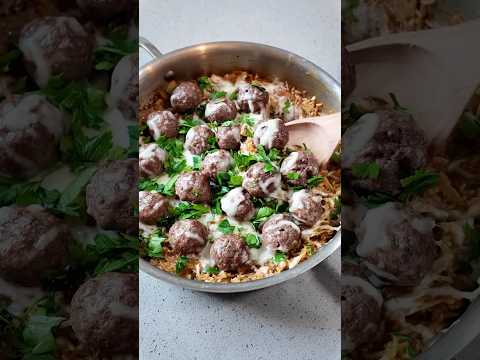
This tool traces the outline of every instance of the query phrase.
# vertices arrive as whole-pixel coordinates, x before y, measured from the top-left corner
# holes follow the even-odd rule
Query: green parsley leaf
[[[315,252],[315,249],[313,245],[311,244],[307,244],[306,247],[306,252],[308,256],[312,256]]]
[[[174,208],[173,213],[177,218],[184,219],[197,219],[210,211],[209,207],[205,205],[186,202],[187,201],[182,201]]]
[[[230,225],[229,221],[226,219],[225,219],[221,221],[218,226],[218,230],[224,234],[230,234],[234,232],[235,230],[235,226]]]
[[[95,49],[95,69],[102,71],[109,71],[113,69],[123,57],[136,52],[138,48],[138,42],[134,40],[129,39],[128,35],[128,31],[124,31],[123,29],[115,29],[106,35],[106,44]]]
[[[186,256],[181,256],[177,258],[177,259],[175,267],[175,270],[177,274],[181,273],[186,267],[188,263],[188,257]]]
[[[412,196],[420,194],[427,190],[429,188],[437,185],[439,180],[439,175],[430,171],[426,170],[417,170],[414,175],[408,177],[401,180],[401,184],[403,189],[400,198],[403,201],[409,200]]]
[[[238,96],[238,91],[235,91],[231,93],[228,97],[231,101],[233,101],[237,100]]]
[[[238,153],[240,152],[234,152],[233,157],[234,163],[236,168],[241,171],[245,170],[249,167],[254,163],[257,162],[257,158],[254,154],[249,155]]]
[[[215,91],[209,95],[209,99],[211,100],[215,100],[220,99],[225,97],[227,93],[224,91]]]
[[[365,179],[377,179],[380,174],[380,167],[377,163],[373,162],[368,162],[364,163],[354,164],[352,167],[352,173],[355,177]]]
[[[243,181],[243,177],[240,175],[234,175],[229,172],[230,175],[228,185],[231,187],[237,187],[241,186]]]
[[[286,260],[287,258],[286,253],[283,252],[279,250],[277,250],[273,258],[273,262],[276,264],[278,264]]]
[[[139,151],[139,141],[138,141],[140,133],[140,130],[138,125],[129,125],[128,128],[129,139],[128,156],[134,158],[134,157],[138,157]]]
[[[65,318],[43,315],[34,315],[29,317],[22,333],[22,351],[24,359],[44,359],[55,358],[53,357],[56,347],[56,341],[53,332]]]
[[[201,90],[211,90],[213,89],[213,85],[212,85],[208,76],[201,76],[197,81],[199,86]]]
[[[206,273],[216,275],[220,273],[220,271],[218,267],[214,266],[215,267],[209,267],[206,269]]]
[[[333,220],[337,220],[339,217],[341,213],[342,203],[341,204],[341,200],[338,196],[334,201],[335,206],[334,211],[330,214],[330,218]]]
[[[182,141],[178,139],[172,138],[168,138],[163,135],[156,140],[157,144],[164,150],[168,153],[168,155],[174,158],[179,158],[183,157],[183,149],[184,145]]]
[[[307,185],[310,187],[314,187],[320,184],[324,179],[324,177],[322,176],[316,176],[309,178],[307,181]]]
[[[291,107],[291,103],[289,99],[287,99],[284,104],[282,109],[282,113],[285,114],[289,113]]]
[[[266,221],[269,217],[275,213],[275,209],[266,206],[264,207],[259,208],[255,216],[252,221],[253,225],[257,228],[262,223]]]
[[[56,209],[61,212],[68,215],[76,217],[81,215],[85,210],[85,197],[84,195],[85,189],[90,180],[97,170],[97,167],[90,167],[82,171],[67,187],[63,192],[60,198]]]
[[[191,116],[184,116],[179,122],[179,134],[186,134],[191,128],[199,125],[203,122],[197,119],[193,119],[193,117]]]
[[[107,106],[105,100],[105,92],[92,86],[85,81],[75,82],[68,82],[64,81],[62,75],[50,78],[46,87],[39,92],[45,96],[54,104],[63,110],[71,114],[75,126],[76,123],[79,129],[82,126],[90,128],[100,129],[104,123],[103,115]]]
[[[288,180],[298,180],[300,178],[300,174],[297,172],[291,172],[287,173],[287,176]]]
[[[257,249],[261,247],[261,242],[260,237],[256,234],[247,234],[245,237],[245,243],[246,243],[248,247]]]
[[[148,257],[155,258],[163,258],[164,252],[163,247],[163,243],[164,243],[166,239],[164,235],[158,231],[157,231],[152,234],[146,239],[147,244],[146,245],[146,254]]]
[[[193,155],[192,158],[193,162],[193,166],[192,169],[197,171],[201,169],[202,161],[202,157],[198,155]]]

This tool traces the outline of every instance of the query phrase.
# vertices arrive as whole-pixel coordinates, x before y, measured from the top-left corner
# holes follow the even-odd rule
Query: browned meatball
[[[137,188],[138,176],[138,159],[126,159],[112,162],[99,169],[90,181],[86,189],[86,193],[87,213],[92,216],[100,227],[106,230],[116,230],[128,233],[136,233],[138,230],[138,219],[135,215],[135,209],[138,205],[138,192]]]
[[[357,165],[368,163],[376,163],[380,169],[378,178],[365,178],[352,176],[352,185],[356,188],[371,191],[378,191],[397,194],[402,190],[401,179],[411,175],[418,169],[423,168],[427,162],[427,145],[423,131],[417,126],[413,118],[406,112],[391,110],[386,110],[364,115],[351,127],[344,133],[342,164],[343,168],[350,169]],[[369,137],[364,135],[369,133]]]
[[[359,242],[355,252],[364,259],[368,268],[379,276],[397,285],[414,286],[430,272],[434,263],[438,256],[438,251],[433,234],[434,220],[409,211],[402,205],[398,203],[387,203],[367,212],[356,232]]]
[[[228,235],[223,235],[215,240],[210,250],[210,255],[219,269],[225,271],[236,271],[249,260],[249,254],[246,246],[241,236],[236,234],[230,234]]]
[[[168,138],[175,138],[178,134],[178,119],[171,111],[165,110],[161,111],[150,113],[147,120],[147,124],[151,134],[155,140],[159,139],[162,135]]]
[[[160,175],[163,173],[165,160],[167,155],[165,151],[159,147],[156,143],[151,143],[147,144],[141,145],[139,153],[139,165],[140,175],[142,178],[155,177]]]
[[[211,199],[212,196],[208,178],[207,176],[199,172],[190,172],[188,173],[184,173],[179,176],[176,182],[175,188],[176,194],[179,198],[181,200],[197,203],[208,203]]]
[[[303,189],[304,190],[297,191],[293,193],[290,199],[290,205],[289,210],[293,217],[297,220],[303,223],[308,226],[313,226],[320,218],[323,212],[321,200],[322,200],[319,195],[315,195],[311,192]]]
[[[153,225],[159,220],[168,214],[169,206],[168,199],[156,192],[139,191],[139,220],[145,224]]]
[[[210,153],[206,155],[202,163],[202,173],[212,178],[216,177],[219,173],[227,171],[231,166],[233,162],[232,157],[228,151],[224,150],[219,150]]]
[[[137,121],[137,114],[139,106],[139,75],[139,61],[138,54],[135,53],[122,58],[116,66],[112,74],[111,89],[109,96],[109,105],[112,107],[117,107],[127,121]]]
[[[242,185],[244,189],[248,191],[249,194],[255,197],[267,197],[280,188],[281,184],[281,174],[274,172],[265,172],[265,163],[259,162],[250,167],[245,174]]]
[[[18,177],[22,178],[31,176],[51,166],[58,158],[58,144],[65,131],[65,119],[63,113],[47,101],[44,97],[32,94],[13,97],[0,103],[0,175],[8,177]]]
[[[0,273],[3,278],[26,285],[38,285],[47,271],[60,270],[65,264],[67,252],[67,244],[71,237],[68,227],[42,207],[35,205],[20,207],[13,206],[0,208]]]
[[[24,60],[27,70],[41,88],[47,85],[49,78],[54,75],[62,74],[63,78],[67,80],[78,80],[86,77],[91,70],[93,57],[93,41],[92,37],[74,17],[46,17],[34,20],[25,26],[21,33],[19,41],[19,47],[24,56]]]
[[[255,86],[249,85],[239,86],[237,99],[241,111],[254,113],[259,112],[265,109],[267,105],[269,100],[269,96],[268,92],[264,89]]]
[[[197,155],[204,152],[210,148],[210,142],[213,137],[214,140],[215,135],[209,127],[205,125],[198,125],[189,129],[186,135],[185,146],[186,149],[193,154]]]
[[[362,345],[368,344],[372,344],[382,338],[384,328],[383,323],[383,298],[381,292],[368,282],[365,276],[359,275],[360,271],[350,272],[346,266],[342,266],[342,288],[341,292],[342,326],[342,350],[351,351]]]
[[[262,237],[262,242],[269,248],[285,252],[289,252],[298,249],[302,242],[301,233],[300,229],[287,214],[277,214],[270,217],[263,225],[261,229]]]
[[[217,133],[217,138],[218,144],[221,149],[230,150],[237,150],[240,148],[241,138],[241,130],[239,125],[233,125],[231,126],[223,126],[218,128]]]
[[[182,255],[197,254],[200,252],[206,243],[208,236],[208,230],[203,224],[196,220],[179,220],[173,224],[169,231],[168,236],[169,241],[172,247],[175,252]]]
[[[78,6],[82,11],[85,15],[93,17],[94,19],[103,20],[107,20],[115,17],[124,12],[129,11],[134,3],[132,0],[76,0]]]
[[[254,215],[256,210],[254,205],[250,198],[249,194],[243,188],[239,187],[231,190],[221,198],[221,208],[228,216],[240,221],[247,221],[251,219]]]
[[[93,353],[102,354],[102,358],[109,358],[113,354],[130,354],[134,355],[138,353],[138,328],[139,324],[138,317],[139,308],[138,275],[130,273],[105,273],[87,281],[77,290],[72,299],[70,311],[70,323],[75,334],[81,344]]]
[[[254,134],[253,140],[255,145],[261,145],[268,149],[276,148],[277,149],[282,150],[288,142],[289,138],[288,130],[281,119],[273,119],[260,123],[256,128]]]
[[[202,92],[197,83],[192,81],[188,81],[186,82],[181,82],[174,90],[170,98],[170,102],[172,106],[174,111],[182,113],[195,109],[199,105],[202,100],[203,96]]]
[[[317,161],[312,153],[308,151],[299,151],[290,153],[283,161],[281,165],[280,171],[285,180],[290,184],[294,186],[305,185],[308,179],[315,176],[319,174],[319,165]],[[295,178],[289,178],[289,174],[296,174]]]
[[[218,100],[209,102],[206,106],[205,113],[205,119],[210,122],[214,122],[221,123],[225,121],[235,119],[237,112],[236,106],[233,102],[228,99],[222,99]]]

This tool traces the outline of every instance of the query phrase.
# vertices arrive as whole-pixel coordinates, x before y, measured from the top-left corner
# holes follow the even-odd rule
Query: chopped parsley
[[[224,98],[227,94],[225,91],[215,91],[209,95],[209,99],[211,100],[215,100]]]
[[[218,267],[216,266],[212,266],[214,267],[209,266],[209,268],[208,266],[205,272],[212,275],[216,275],[220,273],[220,271]]]
[[[183,272],[186,267],[188,263],[188,257],[184,256],[181,256],[177,258],[175,266],[175,270],[177,274]]]
[[[105,100],[105,92],[91,85],[87,81],[70,82],[66,82],[61,75],[51,77],[46,87],[39,92],[45,96],[54,104],[63,110],[71,114],[73,122],[82,126],[90,128],[100,129],[104,123],[103,115],[107,107]]]
[[[238,96],[238,91],[235,91],[231,93],[228,97],[231,101],[237,100]]]
[[[338,198],[335,198],[334,203],[335,207],[333,211],[330,215],[330,218],[333,220],[337,220],[341,214],[341,211],[342,205],[340,197],[336,197]]]
[[[223,219],[219,224],[217,229],[224,234],[229,234],[233,233],[236,229],[236,227],[231,225],[227,219]]]
[[[106,44],[95,49],[95,69],[101,71],[109,71],[113,69],[124,56],[131,54],[136,53],[138,49],[138,42],[128,38],[128,31],[116,28],[106,36]]]
[[[173,213],[175,217],[182,219],[197,219],[206,213],[210,212],[210,208],[205,205],[186,202],[187,201],[183,201],[178,203],[178,205],[173,209]]]
[[[322,176],[313,176],[307,180],[307,185],[310,187],[314,187],[320,184],[324,179],[324,177]]]
[[[146,256],[153,258],[163,258],[164,253],[163,246],[164,241],[165,242],[166,238],[159,229],[150,234],[147,238],[143,239],[146,244],[145,248],[145,252]]]
[[[213,89],[213,87],[208,76],[203,76],[199,78],[198,78],[197,82],[201,90],[206,90],[208,91]]]
[[[203,123],[199,119],[195,119],[191,116],[184,116],[179,122],[179,134],[186,134],[190,128],[191,128],[199,125]]]
[[[290,112],[291,104],[290,100],[288,99],[287,99],[284,104],[282,110],[283,114],[286,114]]]
[[[439,180],[439,175],[430,171],[426,170],[417,170],[414,175],[408,177],[401,180],[402,192],[399,198],[403,201],[409,200],[412,196],[417,195],[422,193],[429,188],[437,185]]]
[[[267,173],[279,168],[277,162],[280,158],[278,149],[271,149],[267,155],[265,148],[261,145],[257,145],[257,151],[256,156],[257,160],[265,163],[264,171]]]
[[[290,172],[288,173],[287,174],[287,179],[290,180],[298,180],[300,177],[301,176],[300,173],[296,172]]]
[[[193,164],[192,169],[197,171],[201,169],[202,161],[202,157],[198,155],[194,155],[192,156]]]
[[[261,224],[267,220],[270,216],[276,213],[275,209],[274,209],[270,207],[262,207],[260,208],[259,208],[255,216],[252,220],[253,225],[257,228]]]
[[[245,243],[246,243],[248,247],[252,248],[256,248],[256,249],[260,248],[262,243],[261,242],[260,237],[256,234],[247,234],[245,237]]]
[[[375,162],[366,162],[364,163],[354,164],[352,167],[352,173],[355,177],[363,179],[376,179],[379,177],[380,173],[380,166]]]
[[[278,249],[275,253],[274,258],[273,256],[273,261],[275,264],[279,264],[285,261],[286,261],[287,258],[286,253],[283,252],[279,250]]]
[[[156,140],[156,143],[172,157],[176,158],[183,157],[183,151],[184,145],[182,141],[178,139],[172,138],[168,138],[163,135]]]

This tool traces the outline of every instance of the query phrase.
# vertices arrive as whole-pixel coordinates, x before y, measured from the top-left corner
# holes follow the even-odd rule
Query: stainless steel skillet
[[[140,69],[139,75],[140,99],[147,99],[156,89],[167,86],[167,79],[190,80],[206,74],[222,74],[236,70],[243,70],[253,72],[272,79],[276,77],[300,89],[305,90],[312,96],[323,102],[328,110],[335,112],[340,111],[341,103],[341,92],[339,83],[318,66],[299,56],[284,50],[266,45],[244,42],[220,42],[200,44],[178,50],[162,55],[148,40],[140,38],[140,46],[152,56],[154,60]],[[140,269],[154,277],[182,287],[199,291],[219,293],[232,293],[256,290],[277,284],[293,278],[307,271],[327,258],[340,247],[342,233],[338,232],[328,243],[321,248],[311,257],[294,268],[264,279],[240,283],[207,283],[199,281],[186,279],[161,270],[153,266],[146,260],[140,258]]]

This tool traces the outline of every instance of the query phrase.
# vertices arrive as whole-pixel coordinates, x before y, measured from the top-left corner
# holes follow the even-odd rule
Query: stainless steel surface
[[[236,70],[242,70],[254,72],[271,79],[278,78],[286,81],[297,88],[304,90],[324,103],[327,109],[331,111],[340,111],[340,85],[329,75],[319,67],[311,62],[299,56],[284,50],[266,45],[244,42],[218,42],[201,44],[177,50],[161,56],[156,55],[155,47],[147,40],[142,38],[139,45],[157,58],[139,70],[140,98],[146,100],[156,89],[166,86],[165,74],[173,72],[175,80],[189,80],[205,74],[221,74]],[[140,269],[154,277],[183,287],[199,291],[219,293],[231,293],[251,291],[275,285],[304,273],[330,256],[334,251],[340,247],[342,233],[338,232],[326,245],[321,248],[310,258],[291,269],[264,279],[241,283],[209,283],[186,279],[161,270],[153,266],[146,260],[140,258]]]

